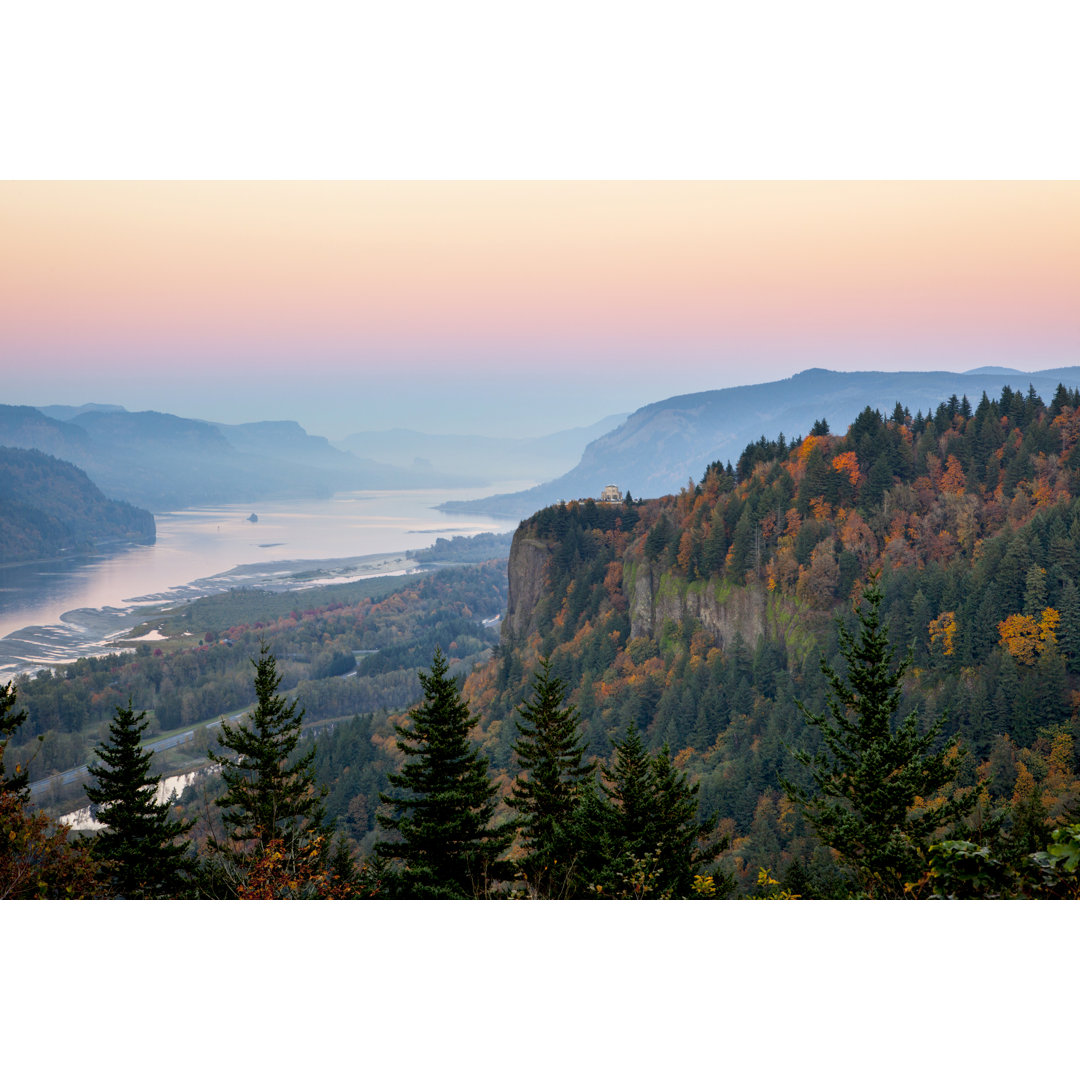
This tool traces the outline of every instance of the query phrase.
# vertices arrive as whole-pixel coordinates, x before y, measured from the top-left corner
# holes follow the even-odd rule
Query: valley
[[[1031,383],[1027,390],[952,396],[926,409],[864,407],[841,435],[824,416],[797,438],[759,436],[732,461],[717,457],[672,495],[563,499],[524,518],[510,538],[500,517],[476,518],[461,500],[456,519],[429,508],[439,492],[364,492],[305,503],[245,504],[158,516],[161,552],[170,549],[169,521],[183,522],[190,554],[234,565],[181,586],[122,598],[125,606],[70,611],[62,622],[88,635],[84,643],[64,642],[51,630],[5,638],[24,667],[41,667],[49,650],[94,653],[114,643],[131,649],[19,676],[16,692],[28,715],[6,752],[26,768],[37,803],[57,815],[78,809],[77,785],[54,779],[88,762],[126,701],[145,712],[146,744],[165,774],[196,774],[171,811],[194,822],[192,837],[201,853],[222,828],[228,775],[210,772],[221,722],[252,714],[251,665],[271,650],[282,689],[303,713],[296,725],[328,818],[362,882],[389,895],[458,895],[465,885],[401,877],[382,862],[394,831],[380,809],[403,758],[402,725],[442,672],[470,715],[469,752],[490,780],[491,837],[504,835],[527,895],[846,898],[942,895],[963,885],[933,851],[984,852],[978,895],[1071,895],[1075,884],[1052,854],[1080,811],[1080,539],[1080,392],[1058,384],[1047,403]],[[815,832],[813,780],[829,760],[822,732],[856,654],[850,650],[868,602],[879,607],[891,651],[880,663],[895,687],[888,739],[907,731],[915,770],[940,779],[909,796],[891,870],[870,870],[858,856]],[[574,727],[583,776],[574,814],[592,814],[561,833],[569,877],[541,880],[509,808],[522,780],[521,710],[540,680],[555,688]],[[656,857],[619,833],[630,795],[618,778],[639,765],[680,809],[679,858]],[[949,823],[917,840],[919,820],[948,812]],[[507,879],[482,895],[507,895],[523,888]],[[380,549],[342,559],[328,553],[366,546]],[[243,562],[257,551],[290,558]],[[827,399],[809,399],[812,412],[827,412]]]

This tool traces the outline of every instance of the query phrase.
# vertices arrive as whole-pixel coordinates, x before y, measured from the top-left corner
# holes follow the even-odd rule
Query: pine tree
[[[577,709],[565,705],[566,683],[552,674],[550,658],[543,658],[533,679],[532,698],[517,707],[524,721],[516,724],[520,736],[514,746],[518,761],[525,774],[517,778],[506,803],[521,814],[517,821],[527,853],[520,864],[533,894],[547,898],[569,895],[577,868],[577,846],[572,835],[573,812],[581,796],[584,781],[594,770],[583,762],[585,748],[580,736]]]
[[[611,895],[681,898],[691,896],[695,872],[706,870],[727,844],[710,839],[717,825],[715,816],[703,823],[698,822],[698,787],[675,769],[666,745],[655,755],[649,755],[636,728],[630,725],[621,740],[615,740],[615,758],[612,768],[602,767],[608,806],[606,888]],[[718,895],[726,895],[734,883],[722,877],[723,887]]]
[[[488,766],[477,748],[469,744],[469,734],[475,722],[456,685],[441,649],[436,648],[429,674],[418,672],[425,700],[409,713],[411,724],[395,726],[398,747],[407,757],[399,773],[386,777],[398,794],[380,794],[380,798],[392,811],[376,815],[380,827],[396,831],[402,839],[376,843],[376,855],[399,859],[405,864],[399,881],[402,894],[416,898],[469,898],[485,893],[488,883],[505,871],[497,860],[507,846],[514,827],[512,823],[493,828],[491,818],[495,808],[497,784],[488,779]]]
[[[313,765],[315,746],[297,758],[295,754],[300,737],[304,710],[277,693],[281,680],[268,645],[263,642],[258,661],[252,660],[257,703],[245,723],[232,728],[223,722],[219,743],[230,755],[210,754],[212,760],[221,765],[227,793],[218,801],[228,833],[228,842],[211,844],[213,849],[224,858],[225,867],[243,874],[275,841],[287,860],[305,861],[307,850],[318,837],[323,850],[327,850],[321,793],[316,789]]]
[[[6,775],[4,760],[6,750],[14,732],[28,718],[24,709],[16,709],[17,690],[13,681],[9,682],[0,688],[0,792],[9,794],[23,805],[29,801],[29,781],[28,772],[20,764],[16,765],[11,775]]]
[[[168,804],[159,804],[156,799],[157,776],[149,775],[153,751],[141,749],[141,739],[148,726],[144,711],[135,716],[130,700],[127,707],[117,706],[109,730],[109,741],[96,747],[101,763],[87,767],[97,785],[85,785],[86,796],[97,806],[97,819],[107,827],[96,838],[92,851],[102,876],[113,892],[126,899],[175,899],[187,891],[193,866],[186,843],[175,842],[192,828],[192,823],[175,820]]]
[[[809,724],[820,730],[825,749],[811,756],[807,751],[794,751],[795,758],[810,771],[818,790],[814,794],[787,780],[782,781],[785,792],[799,805],[821,841],[838,852],[842,861],[854,870],[866,895],[885,898],[903,898],[906,884],[919,878],[928,844],[938,830],[961,820],[976,804],[977,790],[961,797],[937,795],[958,774],[954,738],[937,752],[931,751],[945,723],[940,717],[921,735],[915,711],[894,726],[893,718],[900,705],[902,678],[911,661],[909,656],[894,667],[894,654],[879,615],[883,595],[875,582],[864,591],[864,602],[858,611],[859,635],[858,640],[838,621],[839,648],[848,668],[844,677],[822,659],[821,668],[831,689],[828,699],[829,716],[813,713],[798,703]]]

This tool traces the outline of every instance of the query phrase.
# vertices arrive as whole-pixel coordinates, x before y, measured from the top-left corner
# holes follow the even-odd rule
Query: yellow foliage
[[[674,768],[678,770],[684,770],[688,762],[694,755],[695,751],[691,747],[687,747],[679,751],[672,763]]]
[[[1014,805],[1018,804],[1030,798],[1034,791],[1035,781],[1030,771],[1022,761],[1017,761],[1017,776],[1012,797],[1012,801]]]
[[[715,897],[716,891],[715,883],[712,875],[703,876],[701,875],[695,875],[692,885],[692,890],[696,896],[703,898],[711,898]]]
[[[943,655],[950,656],[954,654],[954,642],[957,626],[955,612],[949,611],[941,614],[938,618],[931,621],[928,628],[932,645],[936,645],[940,643]]]
[[[797,459],[799,463],[805,465],[812,451],[816,447],[820,447],[824,451],[829,445],[830,440],[828,436],[817,436],[811,435],[804,438],[797,453]]]
[[[998,624],[1000,642],[1018,662],[1028,665],[1033,664],[1037,656],[1056,643],[1056,629],[1060,621],[1060,614],[1056,609],[1046,608],[1037,622],[1032,616],[1021,614],[1014,614]]]
[[[1064,732],[1060,732],[1054,735],[1051,749],[1048,760],[1049,771],[1051,776],[1066,777],[1071,774],[1071,766],[1073,747],[1072,735]]]

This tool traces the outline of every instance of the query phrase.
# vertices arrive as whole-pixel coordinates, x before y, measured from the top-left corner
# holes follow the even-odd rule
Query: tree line
[[[395,729],[404,763],[388,777],[378,821],[386,832],[370,859],[358,863],[327,817],[313,771],[314,746],[299,752],[302,709],[282,695],[274,657],[265,644],[254,664],[257,704],[244,724],[224,725],[217,754],[227,792],[219,801],[224,831],[196,857],[185,837],[192,826],[155,801],[150,752],[139,746],[147,721],[130,706],[118,708],[86,789],[106,829],[73,844],[29,808],[26,770],[5,773],[4,750],[22,718],[11,683],[0,691],[0,897],[252,898],[257,899],[722,898],[733,894],[735,881],[714,865],[725,845],[713,819],[698,821],[698,789],[673,765],[667,746],[650,755],[633,725],[617,741],[610,766],[586,761],[577,709],[566,703],[566,686],[543,657],[533,675],[531,696],[520,703],[515,750],[519,771],[504,801],[514,816],[497,821],[498,786],[472,736],[476,721],[439,649],[420,679],[425,697]],[[823,735],[819,751],[792,753],[803,774],[783,781],[788,796],[850,874],[848,896],[869,898],[1006,897],[1080,898],[1080,823],[1056,828],[1044,850],[1025,851],[1004,837],[982,802],[984,784],[964,793],[951,786],[960,768],[956,738],[939,745],[942,718],[921,729],[913,712],[902,717],[901,683],[911,657],[897,661],[881,617],[882,591],[871,581],[859,609],[857,634],[837,625],[844,670],[820,660],[831,692],[822,714],[799,705],[808,724]],[[795,899],[803,895],[761,867],[758,879],[761,895]]]
[[[576,714],[562,704],[565,689],[545,662],[536,676],[533,700],[523,703],[520,750],[527,768],[507,802],[519,816],[493,825],[497,799],[484,757],[469,739],[475,722],[440,648],[436,648],[429,673],[419,673],[425,698],[396,729],[405,763],[389,777],[380,824],[399,839],[380,841],[372,858],[358,863],[325,814],[325,792],[315,784],[313,745],[299,752],[303,709],[280,693],[276,659],[265,644],[254,664],[255,707],[243,723],[221,725],[220,750],[209,755],[221,770],[226,792],[218,801],[224,834],[211,837],[197,855],[187,836],[193,825],[156,801],[151,752],[140,747],[148,723],[131,705],[118,706],[86,789],[104,829],[68,844],[65,828],[51,829],[47,816],[30,810],[27,772],[20,763],[11,777],[4,775],[4,751],[26,714],[17,708],[14,684],[3,687],[0,753],[0,825],[0,897],[249,898],[404,898],[681,896],[718,889],[711,878],[701,887],[691,872],[717,854],[720,844],[697,844],[710,830],[696,825],[696,790],[672,768],[669,755],[648,756],[634,731],[620,744],[613,767],[596,783],[595,766],[583,764],[583,747],[571,732]],[[507,852],[520,829],[522,841],[516,856]]]

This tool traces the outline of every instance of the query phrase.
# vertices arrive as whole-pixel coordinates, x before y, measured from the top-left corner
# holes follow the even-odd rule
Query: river
[[[137,622],[140,607],[169,600],[204,595],[236,585],[270,582],[294,569],[289,563],[309,562],[308,571],[327,561],[325,580],[345,580],[410,569],[403,557],[356,559],[429,546],[439,537],[508,531],[516,524],[504,518],[445,513],[432,507],[450,499],[470,499],[518,488],[516,483],[504,488],[446,490],[345,492],[327,500],[297,500],[196,508],[156,515],[157,543],[90,557],[77,557],[0,567],[0,677],[102,650],[108,640]]]

